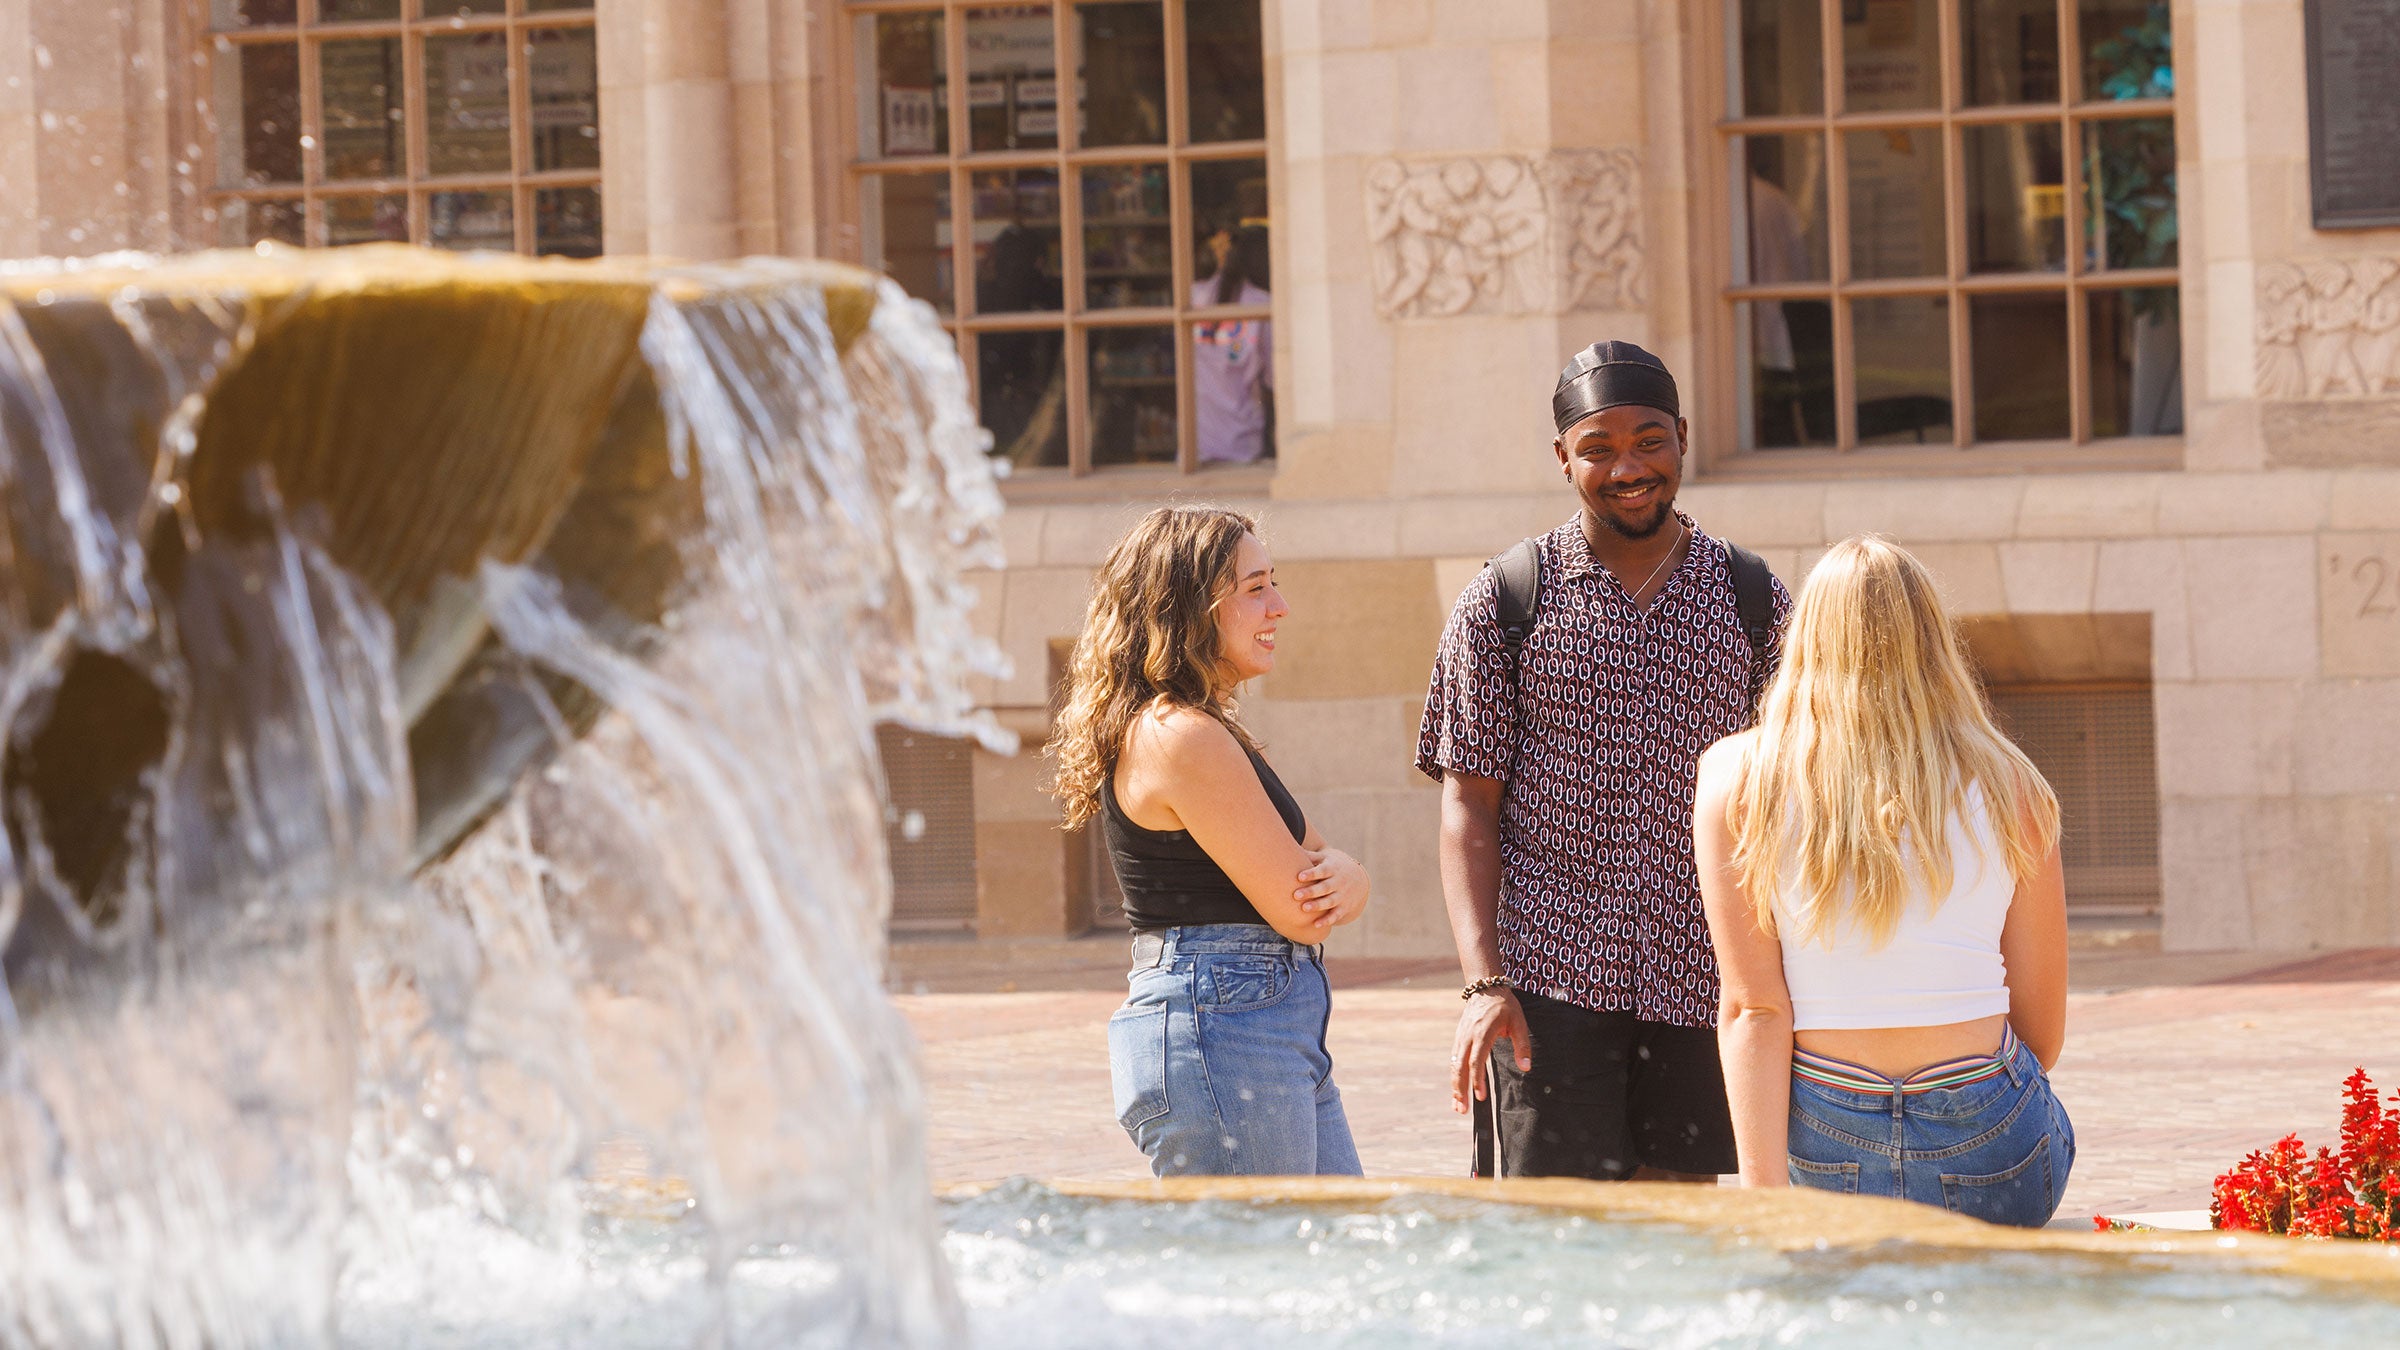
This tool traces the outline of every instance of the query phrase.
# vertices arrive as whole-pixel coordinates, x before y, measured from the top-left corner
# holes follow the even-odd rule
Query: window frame
[[[430,198],[440,192],[508,192],[511,198],[512,251],[532,256],[537,248],[535,194],[546,189],[602,188],[602,167],[535,171],[528,38],[533,32],[579,29],[591,33],[595,44],[594,122],[599,125],[598,0],[587,0],[583,7],[529,12],[526,0],[507,0],[500,14],[425,13],[437,0],[399,0],[400,18],[385,20],[325,20],[318,17],[322,0],[296,0],[293,23],[218,28],[208,0],[189,0],[201,53],[198,101],[207,106],[198,137],[203,209],[200,233],[221,243],[223,206],[232,202],[302,202],[304,247],[327,247],[326,200],[401,195],[406,202],[409,243],[430,247]],[[510,164],[508,171],[436,175],[429,172],[425,40],[436,36],[504,34],[509,80]],[[402,173],[371,179],[326,180],[323,91],[321,79],[322,45],[329,40],[395,38],[401,43]],[[237,59],[243,46],[297,44],[302,177],[299,181],[232,188],[222,183],[219,147],[226,110],[216,107],[219,62]]]
[[[1280,192],[1278,101],[1261,87],[1265,135],[1260,139],[1194,143],[1189,136],[1186,0],[1156,0],[1162,11],[1167,127],[1163,143],[1084,148],[1079,122],[1062,99],[1056,146],[1050,149],[973,151],[966,94],[966,12],[977,9],[1047,6],[1051,11],[1054,64],[1063,67],[1076,48],[1075,9],[1108,0],[834,0],[842,235],[851,258],[864,262],[863,191],[869,178],[948,172],[951,204],[952,310],[940,322],[957,343],[980,419],[982,406],[976,338],[986,332],[1060,332],[1064,337],[1067,462],[1062,465],[1010,465],[1005,472],[1008,493],[1080,498],[1116,495],[1129,478],[1181,482],[1205,474],[1214,486],[1261,489],[1276,470],[1282,449],[1254,464],[1204,465],[1197,462],[1193,326],[1207,321],[1273,320],[1275,304],[1194,306],[1188,301],[1195,278],[1190,166],[1237,160],[1262,160],[1268,179],[1268,248],[1279,272],[1284,248],[1275,221]],[[1056,311],[974,314],[973,176],[979,172],[1046,168],[1059,176],[1062,306]],[[942,17],[949,148],[945,153],[869,159],[861,153],[859,46],[856,25],[863,16],[938,12]],[[1172,303],[1162,307],[1097,308],[1087,305],[1081,171],[1093,167],[1162,164],[1167,166]],[[1169,326],[1175,345],[1177,452],[1173,463],[1093,464],[1088,341],[1095,329]],[[1262,86],[1265,80],[1265,32],[1271,1],[1261,11]]]
[[[1695,7],[1688,151],[1694,160],[1692,304],[1700,332],[1695,356],[1707,388],[1696,409],[1708,427],[1694,438],[1699,466],[1721,476],[1868,477],[1898,472],[1969,473],[2155,470],[2180,466],[2195,401],[2192,358],[2204,352],[2196,298],[2197,250],[2180,226],[2195,219],[2196,110],[2189,106],[2190,83],[2179,79],[2169,99],[2085,99],[2079,0],[2057,0],[2060,45],[2059,98],[2054,102],[1969,107],[1964,101],[1960,0],[1935,0],[1942,97],[1935,108],[1854,112],[1843,110],[1841,0],[1818,0],[1823,111],[1809,114],[1733,116],[1730,91],[1740,69],[1738,0],[1709,0]],[[1967,258],[1965,132],[2007,123],[2056,126],[2061,134],[2062,192],[2070,205],[2064,264],[2058,271],[1971,273]],[[1855,351],[1848,300],[1946,295],[1952,411],[1949,445],[1858,444]],[[1934,132],[1942,143],[1945,268],[1938,277],[1861,281],[1851,278],[1847,133],[1904,129]],[[2069,436],[2055,439],[1976,440],[1969,297],[1991,294],[2059,295],[2068,316]],[[2178,250],[2174,267],[2139,269],[2085,266],[2082,136],[2087,125],[2164,118],[2171,122],[2177,167]],[[1789,299],[1827,300],[1832,311],[1835,445],[1745,449],[1738,325],[1742,303]],[[1736,138],[1756,134],[1812,134],[1825,138],[1826,281],[1738,286],[1734,280],[1734,211],[1747,209],[1733,187]],[[2171,286],[2178,292],[2185,434],[2093,437],[2088,296],[2108,291]],[[2170,0],[2171,43],[2177,69],[2189,70],[2188,5]]]

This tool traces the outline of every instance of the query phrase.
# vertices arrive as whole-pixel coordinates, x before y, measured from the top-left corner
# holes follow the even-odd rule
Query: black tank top
[[[1102,780],[1104,836],[1124,899],[1124,909],[1131,927],[1138,931],[1201,924],[1263,924],[1267,922],[1222,869],[1185,830],[1153,831],[1140,826],[1126,816],[1113,790],[1113,771]],[[1253,751],[1248,755],[1266,792],[1296,842],[1304,841],[1308,830],[1301,808],[1263,758]]]

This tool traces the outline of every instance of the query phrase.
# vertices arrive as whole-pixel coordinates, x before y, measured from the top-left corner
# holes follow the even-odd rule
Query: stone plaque
[[[2329,676],[2400,676],[2400,532],[2327,534],[2319,537],[2319,589],[2323,672]]]
[[[2319,230],[2400,225],[2400,77],[2400,0],[2305,0],[2306,57],[2309,104],[2312,222]]]

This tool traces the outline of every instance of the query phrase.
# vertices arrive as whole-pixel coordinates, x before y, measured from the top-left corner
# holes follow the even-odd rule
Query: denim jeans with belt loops
[[[1866,1067],[1813,1055],[1795,1054],[1789,1121],[1789,1177],[1794,1186],[1920,1201],[1993,1223],[2038,1228],[2053,1218],[2077,1152],[2072,1125],[2034,1055],[2010,1034],[1996,1055],[1932,1066],[1897,1081]],[[1851,1080],[1839,1087],[1821,1079]],[[1944,1080],[1958,1086],[1926,1086]]]
[[[1324,1040],[1330,1005],[1321,947],[1295,944],[1262,924],[1190,925],[1136,935],[1127,1000],[1109,1022],[1110,1066],[1118,1121],[1151,1161],[1155,1175],[1359,1175],[1361,1171]]]

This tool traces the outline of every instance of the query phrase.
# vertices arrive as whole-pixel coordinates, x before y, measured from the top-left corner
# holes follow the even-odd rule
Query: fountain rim
[[[1109,1201],[1226,1202],[1266,1205],[1377,1204],[1419,1195],[1489,1201],[1613,1222],[1672,1223],[1785,1251],[1855,1250],[1896,1242],[1954,1254],[2021,1253],[2125,1261],[2171,1257],[2194,1259],[2244,1275],[2295,1277],[2400,1301],[2400,1244],[2231,1232],[2091,1231],[2005,1228],[1897,1198],[1839,1195],[1802,1189],[1756,1190],[1659,1182],[1601,1182],[1567,1178],[1339,1177],[1182,1177],[1139,1181],[1033,1179],[1063,1197]],[[945,1201],[971,1200],[1000,1188],[1002,1181],[936,1186],[934,1195]]]

